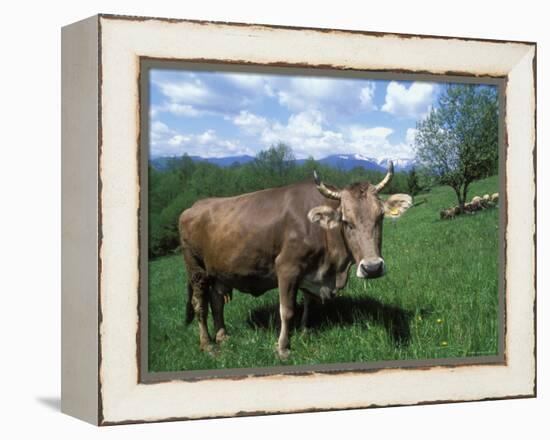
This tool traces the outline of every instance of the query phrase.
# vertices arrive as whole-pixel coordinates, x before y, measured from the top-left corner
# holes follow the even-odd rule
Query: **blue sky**
[[[283,142],[291,146],[297,158],[313,157],[319,159],[332,154],[360,154],[378,159],[385,158],[410,158],[414,156],[413,147],[416,123],[425,116],[436,100],[441,86],[436,83],[358,79],[310,76],[271,75],[248,73],[153,69],[150,73],[150,157],[179,156],[185,153],[205,157],[221,157],[247,154],[252,156],[278,142]]]

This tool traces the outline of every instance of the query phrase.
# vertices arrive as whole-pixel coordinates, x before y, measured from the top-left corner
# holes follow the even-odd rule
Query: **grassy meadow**
[[[447,220],[439,220],[440,209],[456,205],[456,198],[450,187],[434,187],[431,192],[416,196],[416,202],[425,202],[413,207],[398,221],[385,220],[382,252],[388,268],[386,277],[365,281],[356,278],[353,266],[346,287],[335,300],[312,307],[308,331],[296,330],[291,337],[291,357],[285,361],[278,359],[275,350],[279,324],[277,291],[273,290],[258,298],[235,291],[232,301],[225,306],[225,320],[230,339],[221,345],[216,355],[200,352],[198,341],[198,327],[196,321],[187,327],[184,323],[186,292],[186,275],[182,257],[178,254],[151,260],[149,266],[149,369],[153,372],[346,362],[461,357],[498,354],[498,322],[499,208],[493,208]],[[498,192],[498,177],[494,176],[470,185],[469,197]],[[300,316],[302,297],[299,292],[298,297]]]

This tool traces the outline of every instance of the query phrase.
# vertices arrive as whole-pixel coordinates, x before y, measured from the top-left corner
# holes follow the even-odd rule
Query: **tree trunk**
[[[464,185],[462,193],[462,196],[463,204],[465,204],[467,199],[467,194],[469,183],[470,182],[466,182]]]
[[[453,187],[454,190],[457,197],[459,209],[461,214],[465,213],[464,212],[465,199],[462,195],[460,189],[460,187]]]

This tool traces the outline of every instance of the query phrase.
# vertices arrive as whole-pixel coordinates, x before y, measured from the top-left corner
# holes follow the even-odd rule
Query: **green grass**
[[[176,255],[151,261],[149,265],[149,370],[154,372],[346,362],[461,357],[498,354],[498,207],[444,221],[439,219],[439,209],[456,205],[454,193],[447,187],[436,187],[430,193],[417,196],[416,201],[427,201],[412,208],[398,221],[386,220],[384,225],[383,254],[388,267],[387,276],[366,282],[357,278],[353,267],[348,284],[340,296],[330,303],[315,305],[310,316],[312,327],[306,332],[298,330],[291,335],[291,359],[282,362],[276,355],[275,348],[278,332],[278,293],[275,289],[258,298],[237,292],[225,309],[225,321],[231,339],[221,345],[215,356],[199,351],[197,324],[183,325],[186,296],[186,277],[182,256]],[[469,196],[498,192],[497,176],[472,184]]]

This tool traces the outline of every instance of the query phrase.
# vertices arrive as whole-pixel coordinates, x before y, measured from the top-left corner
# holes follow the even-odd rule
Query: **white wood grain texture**
[[[247,27],[152,20],[136,21],[102,18],[102,40],[103,88],[102,93],[103,153],[101,159],[103,226],[101,297],[103,318],[101,329],[102,364],[100,369],[104,422],[115,423],[131,420],[157,420],[169,418],[194,418],[233,415],[243,411],[283,412],[319,408],[338,408],[401,404],[446,400],[470,400],[532,394],[534,383],[534,334],[533,330],[534,268],[533,238],[534,228],[534,195],[532,150],[534,146],[533,46],[524,44],[384,36],[277,29],[255,26]],[[274,376],[241,380],[219,379],[192,383],[177,381],[146,385],[137,383],[136,335],[138,319],[138,244],[137,213],[139,198],[137,157],[138,139],[137,77],[139,56],[180,59],[215,59],[266,63],[281,62],[369,69],[399,69],[428,71],[434,73],[467,72],[473,75],[508,75],[506,113],[508,136],[508,200],[509,206],[507,308],[507,366],[435,367],[423,370],[383,370],[375,373],[330,375],[316,374],[308,377]]]

